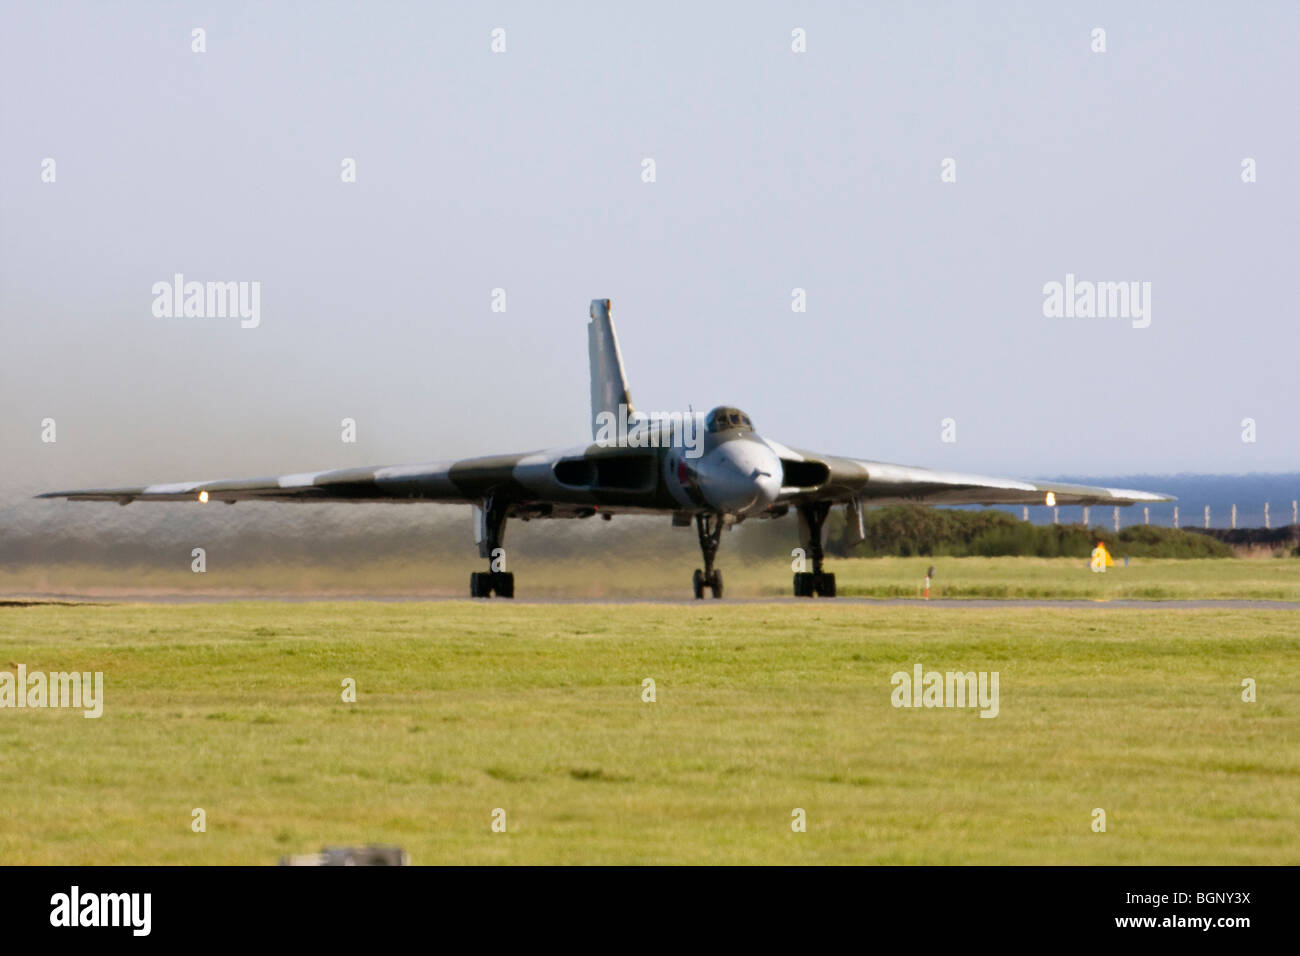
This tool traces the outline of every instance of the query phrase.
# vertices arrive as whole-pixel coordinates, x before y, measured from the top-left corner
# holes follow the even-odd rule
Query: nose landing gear
[[[703,571],[696,569],[693,575],[693,591],[696,599],[702,599],[706,588],[711,590],[713,599],[720,599],[723,595],[723,586],[721,573],[713,567],[720,540],[723,525],[722,516],[718,514],[696,514],[697,530],[705,567]]]

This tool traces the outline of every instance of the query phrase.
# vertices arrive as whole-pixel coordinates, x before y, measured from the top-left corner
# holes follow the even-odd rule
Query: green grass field
[[[1287,610],[872,606],[841,604],[533,605],[466,603],[261,603],[0,607],[0,670],[99,670],[106,674],[104,716],[96,720],[68,710],[0,710],[0,863],[264,863],[331,844],[396,842],[418,863],[1300,863],[1300,614]],[[1001,713],[982,720],[975,710],[893,708],[889,675],[918,663],[937,670],[998,670]],[[1257,681],[1258,702],[1241,702],[1241,681]],[[507,833],[491,832],[493,809],[506,810]],[[791,832],[793,809],[806,810],[807,833]],[[1093,808],[1107,813],[1107,833],[1091,831]],[[357,703],[341,701],[341,682],[356,680]],[[207,832],[191,832],[191,811],[206,811]],[[643,679],[656,681],[657,702],[641,701]]]

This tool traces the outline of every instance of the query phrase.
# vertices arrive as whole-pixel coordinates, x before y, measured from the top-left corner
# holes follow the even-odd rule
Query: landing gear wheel
[[[702,599],[705,585],[703,571],[696,569],[693,575],[693,583],[694,597],[697,599]]]
[[[491,583],[491,587],[498,597],[505,598],[514,598],[514,577],[512,572],[490,572]]]
[[[470,592],[472,598],[487,598],[491,596],[491,578],[490,573],[484,572],[475,572],[471,573]]]
[[[720,570],[715,569],[712,573],[709,585],[712,590],[713,599],[721,599],[723,595],[723,589],[722,576]]]
[[[836,581],[834,573],[816,572],[802,572],[794,574],[794,597],[809,597],[818,596],[832,598],[836,596]]]

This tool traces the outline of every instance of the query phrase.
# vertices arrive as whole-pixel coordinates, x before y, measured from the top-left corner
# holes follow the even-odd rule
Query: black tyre
[[[723,585],[721,572],[715,569],[712,573],[712,577],[709,583],[712,590],[712,595],[714,599],[720,599],[723,595]]]
[[[489,574],[481,572],[472,572],[471,577],[470,590],[472,598],[485,598],[490,597],[491,591]]]
[[[834,598],[836,595],[836,581],[834,573],[825,573],[818,575],[817,588],[817,593],[823,597]]]
[[[703,599],[704,583],[704,576],[702,570],[696,569],[693,575],[693,583],[694,597],[697,599]]]
[[[512,572],[495,572],[491,574],[492,584],[492,588],[498,597],[505,598],[514,598],[514,577]]]

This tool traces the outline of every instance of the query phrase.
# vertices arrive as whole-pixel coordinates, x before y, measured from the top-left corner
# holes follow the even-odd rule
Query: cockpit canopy
[[[709,412],[705,420],[705,428],[708,433],[715,433],[736,428],[741,428],[752,431],[754,427],[750,417],[739,409],[732,407],[720,406]]]

